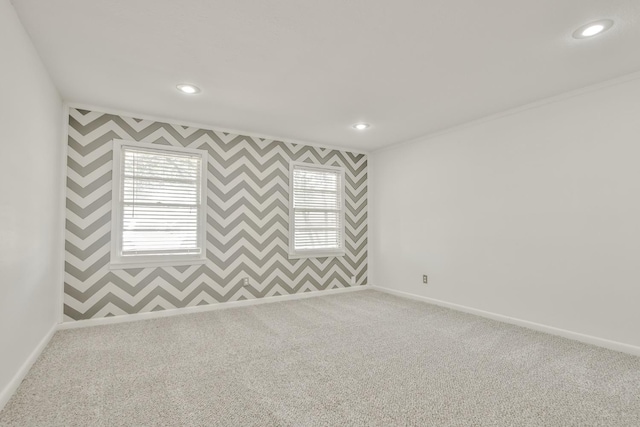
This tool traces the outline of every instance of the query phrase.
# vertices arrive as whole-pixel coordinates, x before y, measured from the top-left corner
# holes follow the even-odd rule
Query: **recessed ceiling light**
[[[369,124],[365,123],[357,123],[353,125],[353,128],[357,130],[364,130],[369,128],[370,126]]]
[[[200,92],[199,88],[193,85],[189,84],[179,84],[178,86],[177,84],[177,89],[183,93],[188,94],[195,94]]]
[[[582,39],[592,37],[596,35],[600,34],[612,27],[614,21],[607,19],[597,21],[584,25],[579,28],[573,33],[573,37],[577,39]]]

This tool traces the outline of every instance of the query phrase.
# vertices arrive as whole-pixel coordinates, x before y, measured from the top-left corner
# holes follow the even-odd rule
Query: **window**
[[[336,167],[318,166],[306,163],[290,162],[290,229],[289,258],[336,256],[344,256],[344,169]]]
[[[207,151],[118,140],[114,140],[113,155],[113,191],[111,265],[115,268],[194,264],[203,263],[206,258],[206,175]]]

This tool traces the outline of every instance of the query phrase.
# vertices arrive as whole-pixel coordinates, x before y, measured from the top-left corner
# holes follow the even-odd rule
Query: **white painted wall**
[[[9,391],[15,386],[14,380],[29,357],[59,320],[62,270],[63,236],[61,183],[62,175],[62,102],[9,0],[0,0],[0,153],[0,409]]]
[[[626,79],[500,117],[459,128],[432,138],[376,152],[371,156],[372,250],[372,284],[640,347],[640,75]],[[429,274],[429,285],[421,284],[422,274]]]

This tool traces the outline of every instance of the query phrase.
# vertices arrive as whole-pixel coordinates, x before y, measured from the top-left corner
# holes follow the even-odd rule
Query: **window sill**
[[[289,252],[288,259],[316,258],[333,257],[338,257],[345,256],[345,251],[339,251],[337,252],[311,252],[307,253],[301,252],[293,254]]]
[[[176,266],[199,265],[207,263],[207,259],[186,259],[184,260],[171,260],[153,261],[119,262],[109,263],[109,269],[112,270],[129,269],[138,268],[172,267]]]

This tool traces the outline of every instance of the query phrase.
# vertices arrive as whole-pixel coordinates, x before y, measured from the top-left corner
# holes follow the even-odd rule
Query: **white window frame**
[[[330,257],[337,257],[345,255],[345,211],[346,207],[345,180],[345,168],[334,166],[317,165],[311,163],[291,161],[289,169],[289,250],[288,259]],[[341,240],[339,249],[321,250],[317,249],[305,250],[295,250],[294,246],[295,224],[295,215],[293,199],[293,175],[295,167],[302,167],[327,172],[339,172],[341,176],[340,183],[341,208],[339,212],[341,227]]]
[[[119,139],[113,139],[112,193],[111,244],[110,269],[137,268],[205,264],[206,258],[207,180],[208,151],[204,150],[138,142]],[[201,254],[169,254],[121,256],[120,251],[122,246],[123,192],[123,147],[131,147],[158,152],[168,152],[197,154],[201,156],[201,173],[200,202],[198,212],[198,244],[202,249]]]

